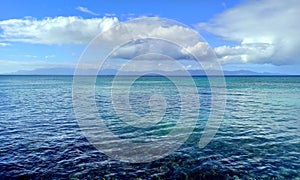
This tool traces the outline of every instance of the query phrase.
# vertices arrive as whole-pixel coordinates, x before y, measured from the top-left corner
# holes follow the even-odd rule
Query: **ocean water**
[[[300,77],[226,77],[227,90],[226,95],[226,104],[223,121],[212,141],[205,148],[199,148],[198,144],[209,116],[211,105],[211,91],[207,78],[203,77],[193,77],[199,94],[200,111],[193,131],[185,142],[175,151],[160,159],[146,163],[128,163],[115,160],[102,153],[89,142],[80,128],[75,116],[72,100],[72,76],[0,76],[0,179],[18,178],[37,179],[98,179],[102,178],[113,179],[132,179],[136,178],[149,179],[281,179],[300,179]],[[143,77],[137,80],[130,88],[129,100],[132,112],[144,116],[150,112],[148,101],[152,93],[162,93],[166,100],[167,108],[162,121],[150,128],[142,128],[132,127],[119,120],[120,115],[126,118],[126,114],[116,114],[110,96],[113,77],[98,77],[95,87],[95,99],[99,115],[111,131],[124,139],[130,139],[134,141],[144,141],[168,134],[176,124],[176,120],[180,117],[180,97],[175,85],[167,79],[162,77]],[[184,82],[186,77],[176,77],[179,81]],[[128,83],[125,76],[123,84]],[[187,122],[186,127],[193,126]]]

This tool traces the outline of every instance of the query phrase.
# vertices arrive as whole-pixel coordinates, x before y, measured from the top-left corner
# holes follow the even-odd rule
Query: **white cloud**
[[[299,21],[300,13],[300,1],[296,0],[285,1],[263,0],[258,1],[247,1],[246,3],[230,9],[219,15],[207,23],[200,23],[199,28],[207,31],[222,37],[226,40],[236,42],[238,45],[231,47],[227,46],[217,47],[216,52],[223,63],[235,61],[262,63],[270,63],[278,65],[289,64],[299,64],[300,48],[300,38],[299,34],[300,30],[300,25]]]
[[[100,15],[92,11],[87,8],[79,6],[80,7],[75,8],[78,10],[82,12],[97,16]]]
[[[249,62],[258,63],[269,63],[270,59],[270,58],[274,53],[275,49],[274,45],[272,45],[265,43],[254,43],[250,44],[243,44],[236,46],[232,47],[228,46],[223,46],[215,48],[215,51],[218,57],[222,63],[231,62],[239,62],[241,61],[245,63]]]
[[[24,57],[29,58],[37,58],[37,56],[35,55],[27,54],[25,55],[24,56]]]
[[[0,41],[0,47],[6,47],[11,45],[12,44],[6,43],[1,43]]]
[[[45,59],[54,58],[57,56],[53,54],[49,55],[47,55],[46,54]]]
[[[105,13],[105,16],[109,17],[113,17],[118,16],[114,13]]]
[[[130,37],[133,41],[122,47],[111,56],[118,58],[122,58],[129,59],[138,55],[141,54],[153,51],[161,53],[177,59],[191,59],[190,52],[198,55],[207,53],[208,45],[200,39],[198,32],[174,22],[173,24],[168,24],[158,18],[154,18],[150,23],[142,18],[141,19],[128,22],[122,26],[122,29],[112,29],[101,39],[101,43],[109,46],[111,42],[115,45]],[[70,17],[63,17],[47,18],[40,20],[29,17],[22,19],[12,19],[0,21],[0,28],[3,30],[0,36],[4,41],[23,42],[38,44],[60,45],[63,44],[80,44],[87,43],[101,33],[108,30],[119,22],[116,17],[109,17],[86,19],[72,16]],[[152,38],[161,39],[161,41],[156,41],[146,40],[142,38]]]
[[[141,19],[130,21],[123,24],[119,27],[115,27],[109,31],[107,31],[103,37],[98,39],[99,43],[112,44],[112,46],[119,45],[121,46],[112,53],[111,57],[117,58],[130,59],[142,54],[151,53],[157,53],[165,55],[175,59],[194,59],[191,54],[201,58],[201,60],[210,60],[214,55],[211,50],[207,43],[202,40],[198,33],[198,32],[190,28],[181,25],[175,22],[170,22],[162,20],[158,18],[154,18],[146,19],[141,18]],[[127,38],[132,40],[126,44],[122,44]]]
[[[122,23],[109,30],[104,32],[93,41],[88,49],[81,59],[82,61],[90,64],[95,63],[95,60],[104,60],[106,56],[112,49],[114,50],[108,60],[119,59],[131,60],[138,57],[138,60],[133,64],[126,66],[131,71],[162,70],[169,71],[183,69],[194,69],[194,67],[200,68],[196,63],[186,63],[179,66],[175,66],[173,61],[167,61],[169,58],[180,61],[179,63],[183,63],[182,61],[187,61],[194,62],[195,58],[199,58],[204,69],[218,69],[215,56],[213,52],[209,47],[208,44],[201,39],[198,32],[192,29],[175,22],[155,17],[151,18],[145,18],[135,19],[131,21]],[[157,56],[157,54],[162,55],[164,56]],[[102,53],[98,52],[102,49]],[[192,67],[194,64],[197,66]]]
[[[96,48],[93,54],[88,55],[90,59],[96,57],[104,51],[98,45],[109,47],[121,47],[110,56],[117,59],[131,59],[139,55],[149,53],[158,53],[176,59],[194,59],[191,55],[191,53],[201,58],[202,61],[207,61],[213,59],[214,55],[210,50],[208,44],[202,40],[197,31],[182,25],[176,22],[160,19],[156,17],[150,18],[142,18],[123,23],[121,26],[114,26],[119,23],[117,18],[109,17],[88,19],[84,19],[77,17],[58,17],[54,18],[47,18],[40,20],[31,18],[21,19],[13,19],[0,21],[0,27],[3,31],[0,35],[5,41],[14,41],[32,43],[61,45],[59,44],[79,44],[88,42],[102,32],[104,35],[97,39]],[[145,66],[156,65],[156,63],[147,63],[144,61]],[[158,68],[163,68],[167,69],[166,62]],[[123,45],[124,40],[128,43]],[[49,55],[46,59],[51,58]],[[155,60],[160,60],[156,58]]]
[[[78,17],[73,16],[67,17],[61,17],[50,18],[46,18],[41,20],[31,18],[21,19],[12,19],[0,21],[0,29],[2,29],[2,34],[1,32],[0,37],[6,41],[11,41],[31,43],[38,44],[81,44],[89,42],[93,38],[100,33],[108,29],[117,23],[118,23],[118,19],[115,17],[109,17],[97,18],[85,19]]]
[[[138,40],[133,40],[127,44],[121,47],[110,56],[116,58],[131,59],[137,56],[149,53],[157,53],[174,58],[175,59],[191,59],[190,54],[189,56],[188,52],[184,51],[180,45],[174,44],[171,42],[166,41],[162,39],[136,39]],[[149,58],[150,58],[151,54],[148,54]],[[158,59],[157,55],[155,58]]]

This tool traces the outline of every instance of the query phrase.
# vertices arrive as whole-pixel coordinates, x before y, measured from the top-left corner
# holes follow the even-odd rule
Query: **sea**
[[[111,156],[93,144],[81,126],[74,109],[73,82],[73,76],[19,76],[1,75],[0,80],[0,179],[295,179],[300,180],[300,76],[225,76],[226,91],[222,92],[226,94],[223,116],[215,134],[209,143],[204,147],[199,147],[199,142],[207,124],[212,108],[212,94],[210,82],[206,76],[192,77],[193,83],[185,86],[195,86],[199,99],[195,99],[199,104],[197,116],[190,116],[192,121],[187,121],[184,125],[190,131],[186,139],[174,149],[160,157],[146,162],[127,162]],[[113,90],[114,76],[97,76],[95,84],[93,94],[99,116],[107,128],[113,134],[127,140],[142,144],[154,141],[162,136],[168,135],[176,125],[182,115],[181,111],[182,93],[172,79],[159,76],[144,76],[136,79],[133,83],[123,76],[122,83],[129,85],[129,104],[121,114],[115,108],[111,95]],[[153,108],[162,104],[149,104],[151,98],[158,99],[165,98],[163,105],[164,111],[157,110],[162,114],[162,119],[146,125],[146,128],[120,121],[120,115],[124,119],[129,111],[141,118],[146,117],[151,120],[151,116],[147,116]],[[187,77],[174,77],[179,81],[184,83]],[[110,136],[106,133],[100,132],[96,135],[103,137]],[[179,136],[187,131],[175,131]],[[192,102],[189,107],[196,108]],[[196,112],[184,111],[184,113],[191,113]],[[150,96],[154,93],[160,96]],[[85,113],[80,115],[85,118]]]

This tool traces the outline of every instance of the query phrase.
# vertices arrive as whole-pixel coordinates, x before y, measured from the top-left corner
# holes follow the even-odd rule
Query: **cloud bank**
[[[132,36],[132,41],[125,45],[124,45],[114,52],[111,57],[117,58],[130,59],[138,55],[154,50],[161,53],[176,59],[194,59],[190,55],[190,53],[200,56],[205,54],[209,48],[208,44],[199,38],[198,32],[190,28],[183,26],[177,22],[167,25],[162,19],[160,22],[159,18],[150,23],[144,21],[142,17],[141,19],[133,22],[127,22],[126,26],[122,26],[122,29],[118,29],[115,34],[113,29],[102,39],[100,43],[105,44],[109,46],[112,41],[115,45],[127,38]],[[110,29],[119,23],[118,17],[109,17],[85,19],[73,16],[67,17],[60,17],[40,19],[40,20],[32,18],[18,19],[12,19],[0,21],[0,28],[2,31],[0,37],[7,42],[23,42],[37,44],[55,45],[72,44],[86,44],[101,33]],[[167,39],[170,43],[163,41],[155,41],[147,39],[143,39],[151,37],[163,39]],[[210,53],[207,57],[202,57],[209,59],[211,55]],[[81,7],[80,10],[87,10]]]
[[[105,31],[91,42],[81,57],[80,62],[95,64],[96,67],[101,66],[101,61],[111,61],[115,59],[129,60],[124,63],[135,63],[135,66],[126,66],[127,71],[144,71],[161,70],[163,69],[167,71],[183,69],[192,69],[192,63],[183,63],[182,61],[198,62],[198,68],[201,65],[203,69],[207,70],[218,69],[219,65],[216,61],[216,57],[209,45],[200,36],[198,32],[177,22],[170,20],[155,17],[149,18],[140,18],[118,24],[109,30]],[[175,62],[180,63],[180,66],[172,66]],[[174,62],[170,61],[171,58]]]
[[[300,1],[296,0],[283,1],[263,0],[258,1],[247,1],[246,3],[230,9],[212,19],[207,23],[201,23],[197,25],[201,30],[205,30],[216,35],[220,36],[225,40],[235,42],[237,46],[223,46],[215,48],[215,50],[219,58],[223,63],[234,62],[268,63],[277,65],[294,64],[300,64],[299,55],[300,57],[300,38],[299,34],[300,30],[300,25],[299,21],[300,13]]]
[[[120,65],[125,62],[114,62],[113,59],[122,59],[129,60],[144,54],[151,54],[138,59],[139,68],[132,66],[135,70],[143,70],[143,68],[152,69],[178,70],[178,66],[166,65],[171,61],[166,62],[166,57],[178,60],[195,60],[195,56],[201,60],[207,67],[211,64],[210,60],[215,62],[215,56],[208,44],[201,39],[198,32],[177,22],[156,17],[150,18],[142,18],[133,20],[120,24],[116,17],[109,17],[85,19],[78,17],[70,16],[72,17],[63,17],[47,18],[39,20],[34,18],[14,19],[0,21],[0,26],[2,33],[0,30],[0,37],[6,42],[22,42],[36,44],[56,45],[75,44],[88,44],[93,39],[101,34],[101,38],[97,38],[97,47],[93,53],[89,54],[88,58],[94,59],[83,66],[93,67],[94,61],[105,58],[96,58],[107,48],[111,47],[113,51],[110,55],[110,61],[107,65],[107,69],[115,68],[117,63]],[[180,67],[184,69],[192,69],[196,66],[186,62]],[[44,56],[46,60],[54,59],[55,55]],[[151,56],[156,53],[165,56]],[[6,66],[12,65],[10,62]]]
[[[131,59],[137,56],[149,53],[159,53],[174,59],[181,60],[195,60],[195,55],[203,61],[208,61],[216,58],[215,57],[207,42],[206,42],[200,37],[198,32],[177,22],[156,17],[153,18],[141,18],[126,22],[119,26],[117,26],[105,32],[105,35],[98,39],[99,43],[114,46],[116,50],[110,56],[114,58]],[[129,39],[131,40],[124,44],[122,44]]]
[[[78,17],[73,16],[65,17],[60,16],[53,18],[47,18],[40,20],[32,18],[20,19],[12,19],[0,21],[0,28],[2,31],[0,35],[1,38],[7,41],[18,42],[23,42],[37,44],[57,45],[68,44],[82,44],[87,43],[93,38],[100,33],[108,29],[120,21],[115,17],[109,17],[97,18],[85,19]]]

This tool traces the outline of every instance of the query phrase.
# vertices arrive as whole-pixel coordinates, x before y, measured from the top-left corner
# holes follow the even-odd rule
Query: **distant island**
[[[1,74],[2,75],[74,75],[75,68],[39,68],[39,69],[29,70],[22,70],[15,72],[11,73]],[[283,75],[287,75],[289,74],[284,74],[265,72],[261,73],[247,70],[240,70],[236,71],[223,71],[224,75],[227,76],[264,76]],[[118,71],[114,69],[103,69],[97,74],[100,75],[116,75]],[[201,70],[188,70],[189,73],[193,76],[204,76],[206,75],[205,71]],[[92,70],[94,72],[96,71],[93,69],[88,69],[86,70],[81,70],[82,74],[85,75],[91,75]],[[173,72],[168,72],[168,75],[174,76],[183,74],[182,71],[171,71]],[[144,74],[141,72],[124,72],[121,74],[125,75],[129,75]],[[156,72],[155,71],[152,73],[162,74],[161,70]]]

